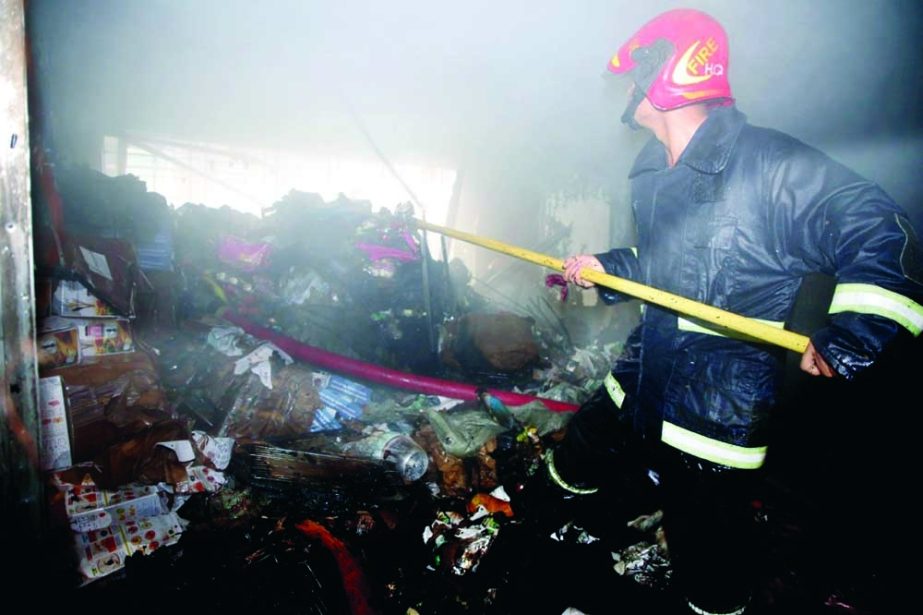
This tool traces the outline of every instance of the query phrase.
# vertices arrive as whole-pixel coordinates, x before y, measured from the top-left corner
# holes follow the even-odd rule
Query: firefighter
[[[722,26],[706,13],[681,8],[658,15],[629,38],[608,63],[608,71],[630,79],[629,100],[621,121],[653,133],[630,170],[631,196],[638,246],[567,258],[564,278],[587,289],[593,285],[581,277],[581,269],[605,271],[783,328],[805,275],[816,271],[836,277],[837,283],[826,326],[814,332],[799,365],[812,376],[850,380],[874,363],[897,338],[918,335],[923,327],[923,274],[919,246],[905,214],[881,188],[796,139],[776,131],[752,126],[735,105],[728,79],[729,43]],[[767,456],[769,414],[777,399],[784,351],[648,304],[623,356],[598,392],[574,416],[564,441],[546,457],[548,476],[556,487],[579,498],[595,492],[611,473],[630,467],[649,467],[663,494],[664,526],[683,607],[694,613],[743,614],[751,600],[753,566],[751,488]],[[611,290],[598,288],[607,304],[626,299]]]

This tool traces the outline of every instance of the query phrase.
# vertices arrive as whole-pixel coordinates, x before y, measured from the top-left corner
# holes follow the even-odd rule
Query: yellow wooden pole
[[[716,325],[720,328],[800,353],[804,352],[809,342],[808,337],[769,325],[762,322],[626,279],[584,268],[581,273],[583,278],[596,284],[640,299],[647,302],[665,307],[687,316]],[[502,253],[558,271],[564,271],[563,260],[536,252],[449,228],[417,220],[417,226]]]

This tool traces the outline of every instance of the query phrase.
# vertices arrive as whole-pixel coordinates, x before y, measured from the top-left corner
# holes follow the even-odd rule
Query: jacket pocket
[[[685,293],[692,298],[715,305],[723,303],[724,299],[733,291],[734,278],[733,274],[737,242],[738,222],[736,218],[728,216],[718,216],[711,218],[701,216],[689,220],[684,231],[682,285]]]
[[[697,249],[710,250],[730,250],[734,245],[738,222],[737,217],[725,216],[716,216],[705,220],[700,219],[692,220],[687,224],[684,234],[687,246]]]
[[[675,365],[668,387],[668,407],[664,414],[666,420],[705,436],[740,445],[764,444],[769,413],[776,401],[777,373],[774,365],[740,358],[716,358],[713,354],[697,356],[687,352]]]

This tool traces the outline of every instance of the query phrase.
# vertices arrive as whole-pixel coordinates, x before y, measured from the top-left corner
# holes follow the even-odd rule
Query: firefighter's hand
[[[836,374],[816,349],[810,341],[803,355],[800,364],[800,368],[807,373],[816,376],[821,376],[831,378]]]
[[[591,288],[595,286],[594,283],[583,279],[580,272],[584,268],[605,273],[605,271],[601,263],[595,256],[589,255],[577,255],[567,258],[564,262],[564,272],[563,276],[566,281],[576,284],[584,288]]]

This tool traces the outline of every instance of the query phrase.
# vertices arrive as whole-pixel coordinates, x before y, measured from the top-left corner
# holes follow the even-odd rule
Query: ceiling
[[[463,2],[391,0],[387,2],[344,0],[337,2],[210,0],[191,2],[179,0],[34,0],[29,2],[28,28],[35,59],[32,88],[41,95],[43,116],[62,153],[88,136],[131,130],[189,139],[319,151],[370,151],[357,123],[361,122],[387,156],[458,166],[487,161],[494,166],[513,160],[525,169],[555,168],[564,175],[600,176],[610,171],[614,158],[633,156],[639,138],[617,123],[624,103],[624,85],[603,77],[605,64],[618,45],[652,15],[680,4],[660,1],[470,0]],[[921,138],[923,117],[918,109],[923,81],[919,37],[923,27],[923,5],[916,1],[814,0],[772,0],[759,3],[703,0],[695,5],[722,20],[731,39],[730,76],[739,105],[754,123],[776,127],[814,144],[842,149]]]

